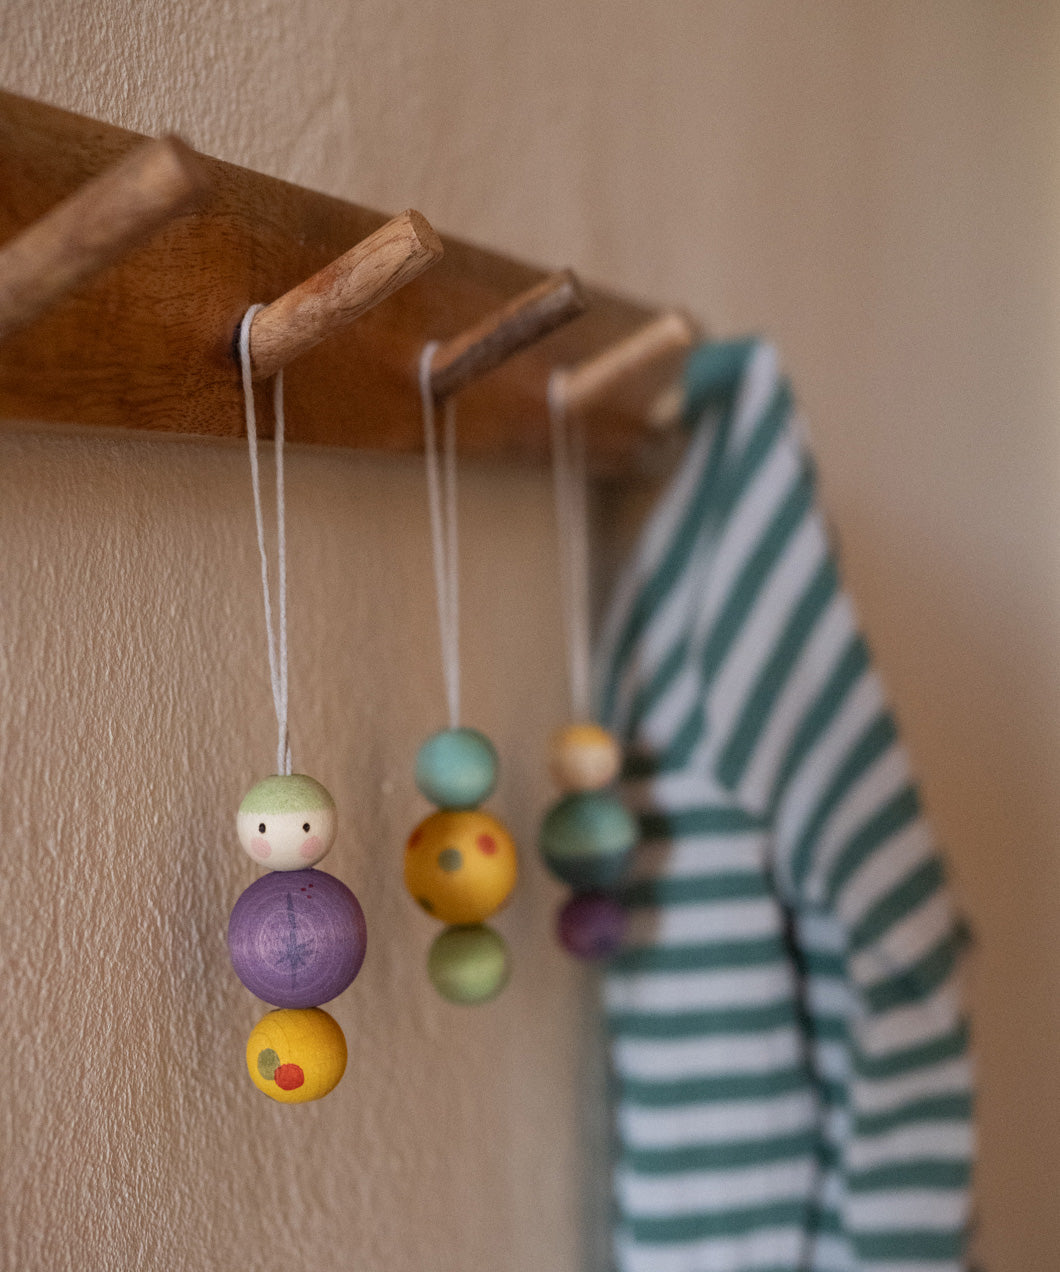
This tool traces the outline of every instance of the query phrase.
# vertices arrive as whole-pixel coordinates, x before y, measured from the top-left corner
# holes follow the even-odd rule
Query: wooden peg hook
[[[576,277],[569,269],[548,277],[519,295],[462,333],[438,346],[432,363],[431,386],[436,399],[448,397],[564,323],[582,314],[586,308],[586,300]]]
[[[443,243],[425,217],[411,209],[395,217],[323,269],[256,313],[250,329],[250,352],[252,375],[255,380],[271,377],[285,365],[343,327],[424,272],[443,255]]]
[[[700,334],[698,327],[688,316],[678,311],[667,311],[594,357],[572,368],[556,372],[559,390],[567,411],[573,414],[582,411],[623,381],[657,361],[690,348]]]
[[[137,247],[172,218],[192,208],[211,187],[203,167],[195,155],[178,137],[169,136],[140,145],[113,167],[89,181],[0,249],[0,339],[26,325],[74,288]]]

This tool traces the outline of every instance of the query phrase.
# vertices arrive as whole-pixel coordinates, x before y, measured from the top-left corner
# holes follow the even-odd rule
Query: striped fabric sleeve
[[[845,944],[846,977],[854,1005],[847,1029],[850,1134],[844,1147],[842,1219],[862,1272],[953,1272],[965,1266],[972,1150],[970,1061],[959,974],[967,934],[952,905],[942,863],[895,727],[837,572],[789,393],[772,356],[758,359],[758,375],[774,376],[772,392],[758,395],[769,403],[730,448],[718,486],[727,504],[712,547],[716,597],[705,606],[699,659],[702,693],[669,731],[668,764],[677,773],[698,750],[724,788],[771,826],[777,886],[794,913],[835,919]]]

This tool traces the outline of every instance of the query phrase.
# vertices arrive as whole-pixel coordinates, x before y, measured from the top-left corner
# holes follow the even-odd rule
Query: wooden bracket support
[[[548,462],[545,387],[554,366],[577,366],[644,326],[657,312],[597,287],[584,286],[445,234],[442,258],[437,240],[415,212],[395,218],[217,160],[195,155],[210,196],[164,223],[152,237],[93,278],[82,276],[63,299],[0,342],[0,419],[237,438],[244,430],[239,370],[232,353],[232,334],[251,303],[267,302],[253,324],[252,347],[257,378],[285,364],[288,440],[414,454],[423,449],[417,363],[427,340],[439,340],[433,385],[440,396],[460,390],[460,451],[483,459]],[[0,248],[142,145],[144,139],[130,132],[0,92]],[[583,411],[590,464],[596,473],[633,473],[654,443],[643,422],[655,392],[654,363],[598,409],[594,401]],[[527,321],[521,332],[503,317],[512,303]]]

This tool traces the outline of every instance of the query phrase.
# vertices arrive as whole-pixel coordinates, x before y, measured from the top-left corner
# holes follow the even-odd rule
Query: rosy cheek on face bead
[[[267,840],[260,837],[251,840],[250,847],[251,852],[256,859],[264,861],[271,855],[271,848]]]
[[[302,845],[299,851],[302,857],[307,860],[318,857],[321,852],[322,842],[318,836],[310,836]]]

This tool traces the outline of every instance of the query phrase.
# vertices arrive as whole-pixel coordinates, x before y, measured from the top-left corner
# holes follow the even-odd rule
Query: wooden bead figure
[[[284,1009],[271,1011],[262,1018],[251,1032],[246,1045],[247,1070],[254,1086],[275,1101],[288,1104],[302,1103],[320,1099],[334,1089],[342,1077],[347,1063],[347,1048],[342,1029],[326,1011],[313,1007],[298,1010]]]
[[[585,460],[585,435],[581,420],[567,421],[571,372],[556,369],[550,378],[547,393],[551,438],[560,589],[564,622],[570,708],[575,721],[558,730],[550,742],[549,767],[563,794],[544,817],[539,834],[540,854],[549,871],[576,891],[558,912],[556,930],[560,945],[574,957],[592,961],[612,956],[622,944],[627,919],[619,903],[601,891],[618,882],[638,837],[637,823],[609,789],[620,775],[622,756],[618,740],[606,729],[591,720],[591,669],[589,579],[588,475]]]
[[[363,911],[354,893],[335,877],[314,869],[299,871],[269,872],[243,891],[232,910],[228,930],[228,942],[233,967],[243,984],[261,999],[278,1007],[309,1008],[331,1000],[344,991],[358,974],[366,952],[366,925]]]
[[[405,855],[404,877],[407,890],[427,913],[447,924],[466,925],[480,923],[500,908],[509,897],[516,884],[518,870],[516,846],[505,827],[495,818],[480,810],[443,810],[431,814],[415,828],[408,840]]]
[[[283,377],[278,375],[274,384],[277,572],[279,597],[274,617],[261,491],[250,344],[251,326],[262,305],[252,305],[245,313],[237,333],[262,588],[269,672],[277,727],[276,775],[259,782],[246,794],[236,815],[237,836],[247,855],[270,871],[241,893],[229,917],[228,942],[233,967],[243,984],[253,993],[281,1009],[260,1021],[247,1044],[247,1065],[253,1083],[272,1098],[287,1103],[318,1099],[338,1084],[346,1065],[346,1044],[339,1026],[318,1006],[342,993],[359,973],[366,951],[366,920],[356,896],[337,878],[311,868],[329,852],[336,835],[336,806],[329,792],[311,777],[294,773],[289,730],[289,691],[284,446]]]
[[[278,871],[300,870],[316,864],[327,854],[335,840],[337,824],[336,807],[330,794],[320,783],[305,775],[295,774],[290,776],[276,775],[259,782],[244,797],[237,814],[237,835],[244,850],[259,864]]]
[[[516,846],[504,825],[478,807],[494,790],[498,773],[497,752],[485,734],[460,724],[460,680],[455,415],[451,401],[446,402],[445,459],[440,461],[435,419],[436,396],[431,366],[438,345],[429,342],[421,354],[419,376],[423,419],[428,495],[443,676],[450,726],[429,737],[418,750],[414,778],[421,793],[440,808],[417,825],[406,843],[403,880],[412,898],[431,916],[453,926],[436,939],[429,955],[428,974],[439,993],[450,1001],[468,1004],[485,1002],[498,994],[508,978],[508,955],[502,938],[480,924],[507,901],[516,883],[518,870]]]
[[[484,925],[447,927],[433,942],[428,957],[428,976],[439,994],[448,1001],[463,1005],[476,1005],[489,1001],[498,995],[507,983],[510,973],[510,960],[506,944],[496,932]]]

